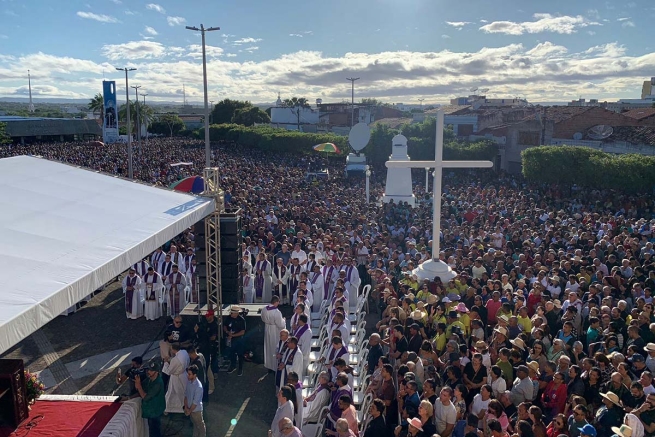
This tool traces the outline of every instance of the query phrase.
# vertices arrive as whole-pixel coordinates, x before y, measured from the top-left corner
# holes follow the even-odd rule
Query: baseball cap
[[[153,362],[149,364],[148,369],[149,370],[158,372],[160,371],[160,367],[158,363],[154,362]]]
[[[596,437],[597,433],[595,428],[591,424],[587,424],[580,428],[579,429],[581,435],[585,435],[593,437]]]
[[[635,362],[645,362],[645,359],[643,355],[639,354],[634,354],[633,356],[629,358],[629,361],[634,363]]]

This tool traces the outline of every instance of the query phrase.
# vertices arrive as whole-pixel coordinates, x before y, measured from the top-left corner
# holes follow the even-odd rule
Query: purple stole
[[[301,267],[300,265],[296,266],[291,264],[290,268],[291,276],[289,283],[290,289],[290,294],[293,294],[296,290],[298,286],[299,280],[298,276],[300,275]]]
[[[161,271],[162,276],[167,278],[171,273],[172,265],[173,264],[171,261],[170,263],[162,265],[162,273]]]
[[[342,387],[332,392],[332,396],[330,409],[330,413],[333,418],[340,418],[342,412],[338,405],[338,401],[341,396],[347,394],[352,397],[352,393],[351,390],[346,389]]]
[[[161,252],[156,252],[152,254],[151,259],[152,263],[154,264],[153,267],[156,270],[163,260],[161,259],[165,256],[163,251]]]
[[[287,284],[276,284],[274,290],[275,290],[273,294],[282,297],[286,297],[287,293]],[[276,264],[274,268],[274,275],[276,280],[282,278],[286,273],[286,267],[283,265],[280,267]]]
[[[247,274],[242,278],[244,278],[243,285],[244,287],[248,287],[250,283],[250,279],[251,279],[249,274]]]
[[[307,272],[313,272],[313,268],[316,263],[315,261],[309,261],[306,265]]]
[[[287,342],[282,343],[280,339],[278,346],[277,351],[281,356],[280,360],[278,361],[278,365],[284,362],[284,355],[285,355],[288,348],[287,347]],[[282,386],[281,382],[282,376],[282,371],[278,369],[276,369],[276,383],[278,387]],[[285,377],[286,380],[286,375]],[[285,373],[286,374],[286,370]]]
[[[325,270],[328,274],[324,273],[324,289],[323,300],[327,300],[329,291],[331,277],[334,270],[334,266],[330,266],[328,269],[327,266]]]
[[[148,290],[148,280],[151,276],[148,274],[144,275],[143,280],[143,281],[146,286],[146,300],[152,301],[156,300],[156,296],[154,286],[158,281],[157,274],[153,273],[152,277],[153,279],[151,283],[149,284],[153,284],[150,288],[150,290]]]
[[[284,353],[284,355],[282,358],[281,363],[284,363],[285,368],[282,370],[277,370],[276,379],[279,387],[286,385],[288,381],[286,367],[287,366],[293,365],[293,361],[298,348],[296,347],[295,349],[291,350],[287,348]],[[284,379],[281,378],[284,374]]]
[[[181,309],[179,299],[180,291],[178,286],[181,282],[182,275],[179,271],[177,274],[173,273],[169,274],[169,280],[171,284],[171,287],[169,291],[169,295],[171,306],[171,314],[179,314]]]
[[[262,261],[257,261],[256,266],[256,272],[255,285],[256,297],[260,299],[263,295],[264,281],[264,272],[268,264],[268,260]]]
[[[179,252],[175,252],[172,256],[171,254],[171,261],[179,266],[180,254]]]
[[[293,335],[298,339],[300,339],[309,328],[309,326],[310,325],[306,324],[301,327],[297,328]]]
[[[126,279],[125,307],[127,313],[128,311],[130,314],[133,310],[134,291],[135,292],[134,288],[136,284],[137,280],[136,274],[134,277],[127,276]],[[133,290],[126,289],[131,287]]]
[[[145,261],[142,260],[140,263],[136,263],[133,267],[139,277],[141,277],[147,274],[147,270]],[[139,266],[140,268],[140,269],[138,268]]]
[[[186,255],[184,258],[185,267],[189,267],[191,265],[191,261],[195,258],[195,255],[190,255],[192,256]]]
[[[331,303],[333,308],[334,308],[336,301],[339,300],[343,303],[345,304],[346,300],[345,296],[340,297],[342,298],[336,298],[338,297],[334,296]]]
[[[333,346],[328,356],[328,362],[332,362],[347,353],[347,349],[346,347],[342,345],[342,346],[337,353]]]
[[[351,266],[348,267],[346,267],[347,277],[346,275],[348,284],[349,283],[351,282],[351,278],[353,267]]]

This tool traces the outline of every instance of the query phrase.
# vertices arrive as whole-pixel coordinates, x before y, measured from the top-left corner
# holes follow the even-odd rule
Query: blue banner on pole
[[[118,116],[118,108],[116,98],[116,85],[115,81],[103,81],[103,94],[104,106],[103,129],[103,141],[107,144],[115,143],[119,139]]]

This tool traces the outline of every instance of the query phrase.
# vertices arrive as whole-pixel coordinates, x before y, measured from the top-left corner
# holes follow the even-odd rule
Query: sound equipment
[[[29,416],[27,395],[26,390],[26,381],[24,371],[24,365],[22,360],[14,359],[4,359],[0,361],[0,424],[7,424],[15,429]]]
[[[220,233],[221,265],[222,304],[236,304],[243,301],[243,288],[241,280],[242,237],[241,232],[242,228],[241,209],[228,210],[220,216]]]

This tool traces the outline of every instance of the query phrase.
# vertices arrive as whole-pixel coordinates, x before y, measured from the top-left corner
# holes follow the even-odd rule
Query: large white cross
[[[435,161],[386,161],[387,168],[434,168],[433,201],[432,260],[438,263],[440,250],[440,228],[442,189],[442,174],[444,168],[489,168],[493,167],[493,162],[489,161],[443,161],[443,144],[444,122],[444,113],[442,109],[437,112],[436,127]]]

